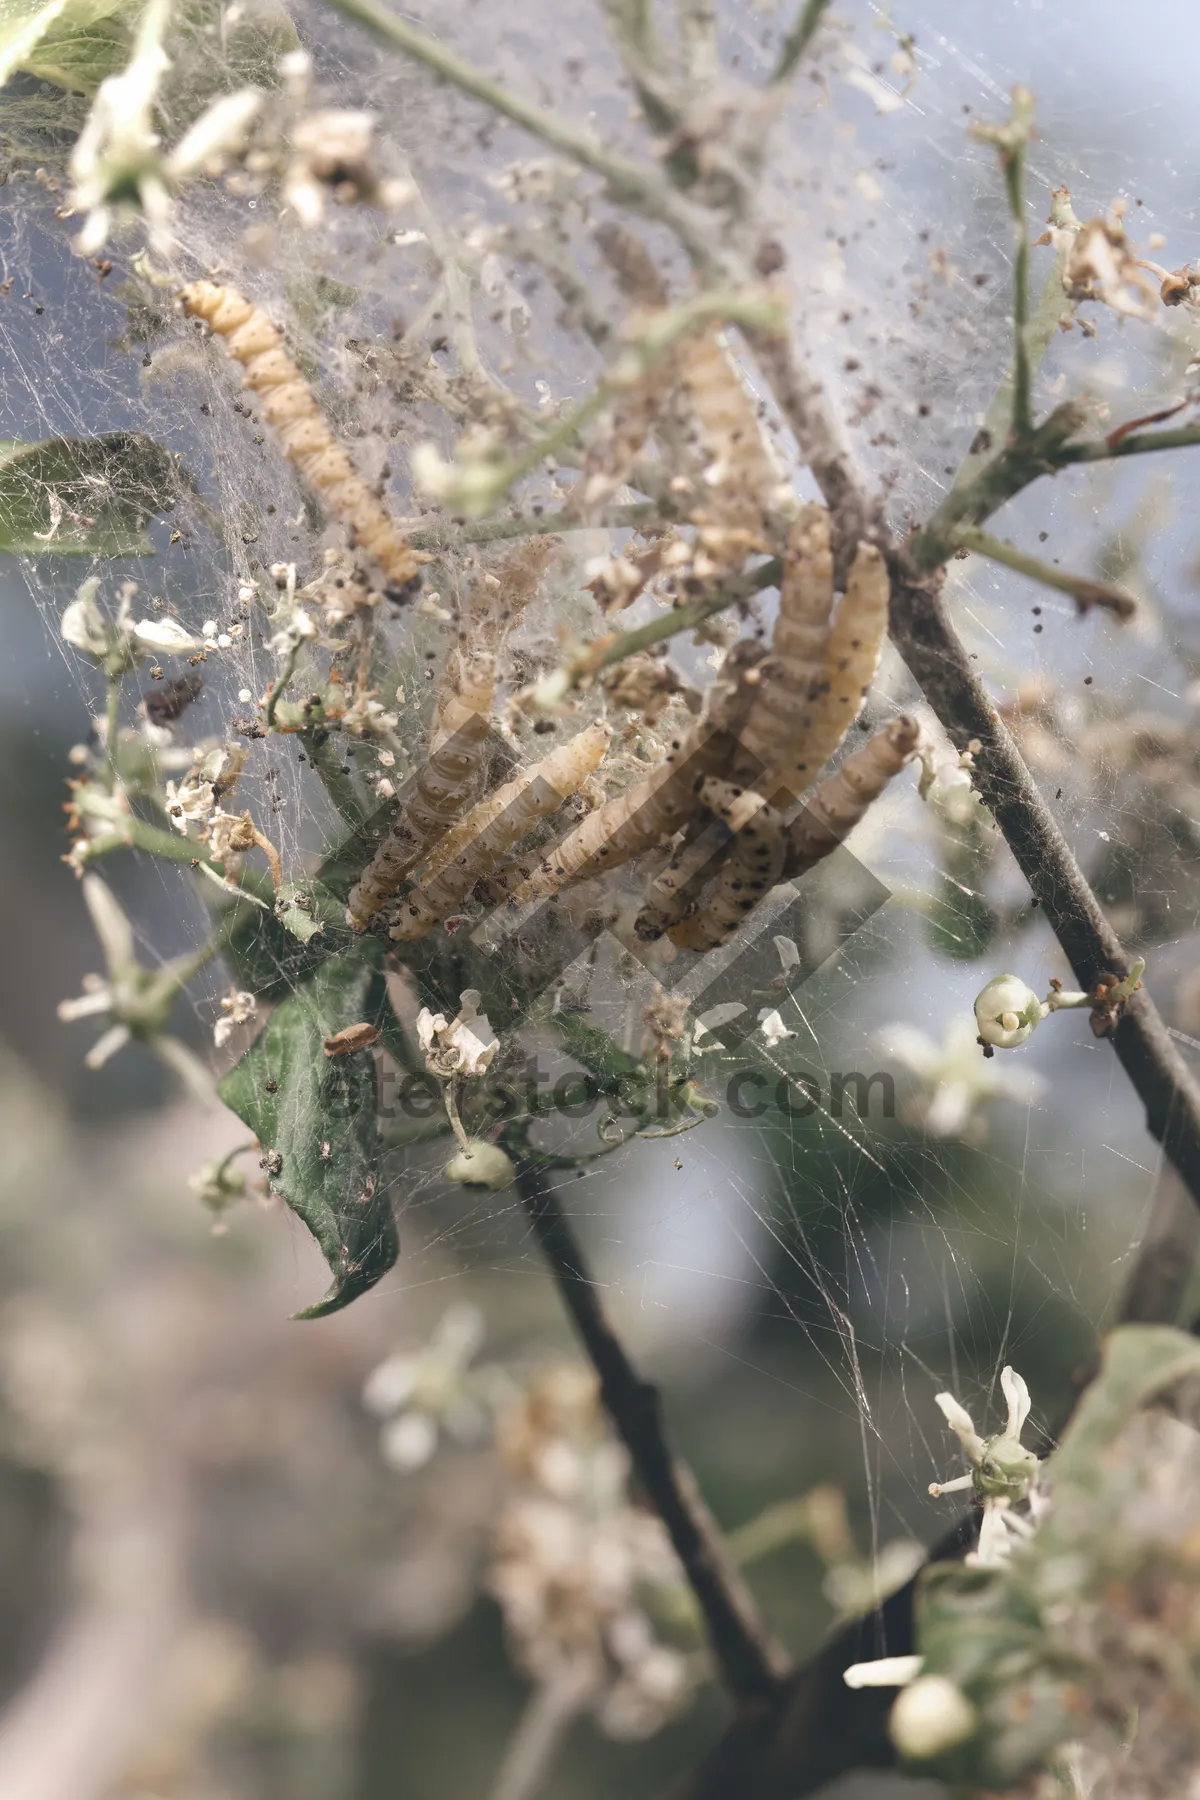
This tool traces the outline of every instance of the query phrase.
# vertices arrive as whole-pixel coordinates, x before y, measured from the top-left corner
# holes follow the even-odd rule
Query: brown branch
[[[960,749],[975,739],[974,780],[1069,960],[1081,988],[1090,990],[1104,974],[1127,975],[1130,962],[949,622],[940,593],[940,576],[925,582],[914,576],[902,554],[893,554],[892,638],[943,726]],[[759,1800],[795,1800],[854,1767],[889,1767],[895,1757],[884,1727],[895,1694],[885,1690],[846,1690],[841,1673],[853,1661],[912,1652],[915,1577],[867,1618],[837,1632],[789,1682],[765,1721],[737,1723],[700,1768],[672,1790],[672,1800],[721,1800],[732,1792]],[[1148,995],[1140,991],[1126,1003],[1113,1038],[1116,1053],[1145,1109],[1147,1127],[1179,1174],[1194,1206],[1200,1206],[1200,1090]],[[1152,1303],[1177,1308],[1190,1234],[1164,1215],[1159,1230],[1152,1230],[1124,1300],[1123,1313],[1146,1314]],[[954,1555],[969,1539],[974,1520],[966,1516],[929,1554],[933,1562]]]
[[[718,1527],[700,1493],[691,1470],[673,1454],[666,1437],[657,1387],[643,1378],[629,1358],[603,1306],[598,1285],[539,1156],[517,1132],[508,1133],[508,1146],[517,1163],[516,1187],[537,1240],[599,1379],[602,1401],[631,1458],[638,1479],[663,1522],[705,1618],[714,1656],[724,1681],[746,1717],[760,1719],[779,1693],[788,1665],[786,1655],[761,1622],[750,1593],[729,1556]]]

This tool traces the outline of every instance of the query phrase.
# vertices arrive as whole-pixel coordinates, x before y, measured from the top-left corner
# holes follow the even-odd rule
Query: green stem
[[[1113,445],[1103,439],[1074,444],[1065,444],[1057,451],[1053,459],[1055,467],[1113,459],[1200,444],[1200,423],[1160,431],[1133,433]]]
[[[1137,612],[1137,602],[1128,592],[1112,584],[1076,575],[1045,563],[1009,544],[977,529],[963,526],[951,535],[962,548],[997,562],[1045,586],[1067,594],[1074,598],[1081,613],[1097,605],[1110,611],[1122,621],[1130,618]]]
[[[1060,456],[1067,439],[1079,428],[1085,415],[1077,402],[1064,402],[1020,444],[1014,443],[977,471],[967,482],[952,486],[940,506],[906,546],[908,560],[921,572],[930,572],[946,561],[955,547],[957,530],[964,525],[977,527],[1020,491],[1059,466]]]
[[[1022,444],[1033,431],[1031,396],[1032,376],[1028,335],[1029,317],[1028,277],[1029,243],[1024,197],[1024,174],[1026,154],[1033,127],[1034,110],[1032,93],[1022,86],[1013,90],[1011,118],[1002,124],[979,123],[972,130],[978,140],[994,144],[999,154],[1015,237],[1013,302],[1014,352],[1010,442]]]
[[[649,501],[608,508],[589,518],[565,511],[498,519],[492,518],[460,524],[447,520],[406,534],[413,548],[428,551],[455,548],[465,544],[501,541],[522,537],[597,529],[638,529],[670,522],[670,509],[659,502]]]
[[[106,731],[105,748],[109,791],[115,794],[120,786],[117,763],[119,728],[121,676],[109,674],[106,678]]]
[[[778,84],[788,79],[804,55],[820,24],[830,0],[804,0],[799,16],[784,40],[779,56],[770,78],[772,84]]]
[[[698,294],[680,305],[653,315],[643,328],[623,346],[609,372],[573,411],[556,421],[550,429],[514,457],[497,464],[477,486],[469,476],[457,491],[452,483],[447,498],[451,504],[478,517],[492,509],[512,485],[573,441],[585,425],[620,395],[645,378],[659,358],[683,337],[708,322],[734,323],[768,338],[778,336],[783,323],[777,303],[757,296],[716,290]]]
[[[635,654],[690,629],[754,593],[778,584],[783,572],[780,558],[771,558],[738,580],[725,583],[708,593],[662,613],[642,625],[604,637],[580,648],[561,665],[568,689]],[[553,686],[552,675],[546,682]]]
[[[265,709],[265,723],[268,729],[273,728],[277,706],[294,672],[301,647],[299,639],[291,647],[278,677],[272,686]]]

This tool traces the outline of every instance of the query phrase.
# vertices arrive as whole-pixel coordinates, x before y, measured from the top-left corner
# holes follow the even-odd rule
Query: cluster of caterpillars
[[[771,648],[743,638],[731,648],[699,719],[671,741],[662,760],[545,848],[520,855],[521,840],[583,788],[607,754],[610,729],[594,723],[483,798],[474,798],[492,694],[496,648],[458,646],[447,661],[453,678],[439,695],[427,758],[409,799],[349,897],[349,920],[360,931],[386,908],[392,939],[414,941],[451,915],[470,893],[492,905],[541,901],[656,850],[671,849],[670,857],[646,891],[635,929],[645,941],[666,936],[679,948],[703,952],[725,943],[777,882],[800,875],[833,851],[919,747],[917,721],[902,714],[873,735],[814,790],[813,782],[841,744],[874,678],[888,621],[888,577],[879,549],[865,542],[856,549],[839,602],[836,598],[829,516],[820,506],[802,508],[791,530]]]

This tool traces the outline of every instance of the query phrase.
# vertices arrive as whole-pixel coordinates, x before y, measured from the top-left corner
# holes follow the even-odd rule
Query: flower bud
[[[977,1721],[976,1709],[959,1687],[946,1676],[932,1674],[920,1676],[901,1692],[892,1709],[889,1722],[890,1735],[902,1757],[915,1761],[927,1761],[962,1743],[975,1732]]]
[[[447,1179],[467,1186],[503,1190],[511,1185],[515,1175],[514,1165],[502,1148],[485,1141],[473,1140],[446,1163],[443,1173]]]
[[[1009,973],[992,979],[976,998],[974,1008],[979,1037],[985,1044],[1000,1048],[1015,1048],[1026,1041],[1048,1010],[1032,989],[1020,978]]]

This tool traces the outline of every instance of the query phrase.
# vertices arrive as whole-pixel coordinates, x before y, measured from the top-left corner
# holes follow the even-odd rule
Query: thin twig
[[[495,1781],[490,1791],[489,1800],[530,1800],[541,1785],[568,1730],[586,1701],[592,1680],[591,1669],[582,1665],[577,1669],[568,1668],[558,1678],[539,1683],[532,1691],[504,1753]]]
[[[1111,612],[1120,620],[1129,620],[1137,611],[1137,601],[1127,591],[1113,584],[1074,574],[1043,562],[1012,545],[974,528],[960,527],[952,534],[960,547],[1006,566],[1036,582],[1071,596],[1082,614],[1097,605]]]
[[[598,1376],[601,1399],[631,1457],[639,1481],[661,1517],[706,1620],[714,1657],[730,1692],[738,1701],[762,1704],[775,1696],[787,1669],[787,1659],[759,1618],[752,1599],[727,1550],[689,1469],[672,1452],[666,1439],[657,1388],[642,1377],[628,1356],[603,1306],[598,1284],[539,1157],[516,1128],[507,1134],[508,1146],[517,1163],[516,1187],[535,1235]]]
[[[820,24],[830,0],[804,0],[801,10],[793,26],[785,38],[770,79],[772,83],[779,83],[788,79],[804,55]]]
[[[432,525],[415,529],[406,533],[412,548],[428,551],[457,549],[464,545],[508,540],[516,538],[600,529],[636,531],[670,522],[670,517],[659,502],[647,501],[606,508],[589,518],[563,510],[535,515],[518,515],[510,518],[492,517],[483,520],[458,523],[450,519],[440,519]]]
[[[1033,127],[1033,96],[1027,88],[1017,86],[1012,95],[1011,119],[1001,124],[979,123],[972,130],[977,139],[994,144],[998,150],[1014,232],[1013,299],[1014,355],[1013,363],[1011,436],[1014,443],[1022,443],[1033,430],[1031,390],[1032,375],[1028,335],[1029,299],[1028,285],[1029,239],[1024,196],[1024,174],[1026,154]]]
[[[1200,422],[1166,431],[1142,432],[1129,435],[1114,443],[1108,438],[1063,445],[1052,455],[1054,467],[1063,467],[1073,464],[1114,459],[1200,444]]]

